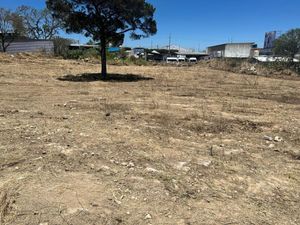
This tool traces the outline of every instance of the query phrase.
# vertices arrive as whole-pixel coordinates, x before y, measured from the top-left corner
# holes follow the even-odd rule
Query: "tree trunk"
[[[2,52],[6,52],[5,40],[4,37],[1,36],[1,49],[0,50],[2,50]]]
[[[101,39],[101,66],[102,68],[101,73],[102,79],[106,79],[108,78],[107,75],[107,66],[106,49],[106,38],[103,36]]]

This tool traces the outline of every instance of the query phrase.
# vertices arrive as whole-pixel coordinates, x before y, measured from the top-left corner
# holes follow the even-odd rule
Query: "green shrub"
[[[92,49],[85,49],[67,50],[62,56],[66,59],[83,59],[87,58],[100,59],[100,52],[99,50],[95,48],[90,48]]]
[[[298,62],[292,62],[277,61],[273,62],[270,62],[261,64],[263,65],[267,68],[272,69],[278,71],[280,71],[288,69],[293,71],[299,74],[300,76],[300,63]]]
[[[101,56],[100,49],[96,48],[91,48],[89,49],[83,50],[83,53],[81,58],[91,58],[100,59],[100,54]]]
[[[137,58],[133,56],[130,57],[125,59],[126,62],[130,64],[141,66],[143,65],[147,65],[147,61],[141,58]]]
[[[81,58],[83,54],[83,50],[77,49],[79,50],[67,50],[63,55],[64,58],[67,59],[79,59]]]

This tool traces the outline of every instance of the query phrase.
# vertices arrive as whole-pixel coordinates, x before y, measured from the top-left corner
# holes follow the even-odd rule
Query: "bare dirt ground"
[[[126,224],[130,225],[157,224],[167,225],[258,224],[299,225],[300,219],[300,79],[276,79],[218,71],[200,66],[186,67],[160,67],[109,66],[109,71],[114,74],[111,80],[106,82],[95,79],[101,65],[65,60],[25,57],[13,58],[2,56],[0,63],[0,224],[75,225],[91,224],[104,225]]]

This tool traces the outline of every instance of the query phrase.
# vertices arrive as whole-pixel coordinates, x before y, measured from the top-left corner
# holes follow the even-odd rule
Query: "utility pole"
[[[171,53],[171,33],[169,36],[169,56]]]

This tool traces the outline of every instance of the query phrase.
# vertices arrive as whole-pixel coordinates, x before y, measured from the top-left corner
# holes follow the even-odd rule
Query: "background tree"
[[[90,40],[85,44],[90,45],[95,45],[96,43],[92,40]]]
[[[59,29],[60,31],[61,25],[59,21],[59,20],[54,18],[48,9],[44,9],[40,10],[27,6],[22,6],[18,7],[17,12],[18,15],[22,18],[25,28],[26,28],[27,36],[34,39],[42,39],[47,40],[51,39],[58,34]]]
[[[100,41],[101,47],[102,78],[107,78],[106,55],[106,48],[109,43],[113,44],[117,43],[119,44],[123,42],[125,33],[130,32],[131,38],[138,39],[152,35],[157,32],[156,23],[153,17],[154,17],[155,8],[144,0],[65,0],[47,0],[46,2],[48,9],[52,11],[55,18],[61,19],[62,22],[67,32],[82,33],[87,37],[91,37],[96,42]]]
[[[71,39],[63,38],[58,36],[51,39],[53,40],[54,48],[54,54],[57,56],[66,56],[69,50],[69,46],[74,43],[75,43],[75,41]]]
[[[0,42],[1,40],[0,47],[0,51],[6,52],[6,51],[9,46],[17,37],[22,35],[24,31],[24,28],[22,20],[18,15],[14,13],[9,10],[2,8],[0,8]]]
[[[275,41],[273,50],[275,55],[287,57],[292,61],[296,54],[300,53],[300,29],[293,29],[282,35]]]

